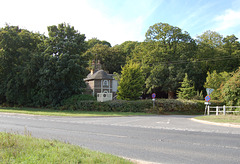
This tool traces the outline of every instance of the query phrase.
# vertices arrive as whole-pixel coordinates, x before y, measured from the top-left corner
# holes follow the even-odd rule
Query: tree
[[[102,41],[96,38],[91,38],[93,39],[89,39],[87,42],[88,49],[92,48],[93,47],[97,44],[108,45],[106,46],[112,47],[110,43],[106,41]]]
[[[221,35],[218,33],[217,32],[208,30],[209,31],[204,32],[202,35],[198,36],[197,37],[197,42],[201,44],[207,45],[212,48],[215,47],[221,47],[223,44],[223,39],[222,35]]]
[[[195,53],[196,49],[196,45],[194,40],[190,36],[187,32],[183,32],[180,28],[172,26],[168,24],[164,23],[158,23],[150,27],[146,33],[146,39],[148,47],[145,48],[144,52],[146,52],[143,57],[141,63],[144,63],[144,70],[150,71],[150,73],[146,73],[147,77],[146,84],[147,89],[148,87],[148,93],[157,88],[159,88],[163,91],[168,93],[168,98],[173,98],[176,91],[179,86],[179,82],[183,79],[184,73],[190,71],[193,67],[190,62]]]
[[[205,88],[211,88],[215,90],[211,93],[211,98],[214,99],[220,100],[221,98],[221,93],[220,89],[221,85],[223,85],[228,81],[231,76],[231,74],[226,72],[217,73],[216,70],[211,73],[209,72],[206,74],[208,75],[206,79],[206,81],[204,85]]]
[[[231,72],[237,70],[240,65],[240,43],[235,35],[230,35],[232,36],[226,36],[223,40],[223,50],[225,51],[227,58],[227,60],[224,60],[224,65],[222,65],[224,71]]]
[[[239,106],[240,106],[240,67],[233,75],[230,79],[226,81],[226,83],[222,85],[221,89],[221,93],[223,98],[227,105],[234,106],[234,105]]]
[[[197,59],[201,62],[201,66],[204,73],[206,75],[208,71],[212,73],[215,69],[218,73],[221,72],[225,72],[223,71],[230,72],[235,71],[239,66],[240,48],[240,44],[237,40],[237,39],[234,35],[228,36],[224,38],[219,33],[212,31],[207,31],[200,36],[198,36],[196,41],[198,44],[198,48]]]
[[[87,65],[85,58],[84,59],[83,54],[86,50],[85,35],[81,34],[77,31],[71,26],[63,23],[56,26],[49,26],[48,29],[49,33],[49,37],[46,41],[46,50],[43,52],[45,61],[43,67],[39,71],[40,73],[38,85],[39,86],[39,90],[34,97],[38,101],[41,106],[51,105],[53,106],[60,105],[61,101],[75,94],[81,94],[86,83],[82,80],[86,77],[87,72],[85,68]]]
[[[127,60],[131,60],[133,51],[136,47],[138,45],[140,45],[140,43],[135,41],[126,41],[120,45],[116,45],[113,47],[116,47],[120,49],[121,49],[122,53],[123,51],[124,56],[126,59]]]
[[[131,62],[127,64],[122,68],[122,73],[118,88],[118,94],[117,92],[118,97],[117,97],[118,99],[127,100],[134,100],[139,99],[143,91],[144,79],[144,77],[140,69],[140,68],[139,64],[133,63]]]
[[[178,93],[178,97],[182,99],[189,99],[193,98],[196,94],[196,92],[194,88],[193,82],[192,81],[188,79],[188,76],[186,72],[185,74],[185,78],[184,76],[183,82],[179,82],[181,83],[181,87],[179,89]]]
[[[31,97],[30,91],[31,86],[35,85],[34,81],[29,80],[35,76],[27,76],[26,71],[27,71],[26,67],[31,61],[33,57],[38,51],[38,45],[42,42],[40,34],[36,34],[24,29],[21,29],[17,26],[12,26],[6,25],[4,28],[0,29],[0,84],[1,82],[0,91],[0,97],[2,102],[6,102],[10,104],[22,105],[27,103]],[[32,70],[28,70],[29,73]]]
[[[92,61],[99,60],[103,70],[107,71],[112,74],[113,73],[115,72],[120,73],[121,71],[121,66],[123,66],[125,65],[125,61],[126,59],[123,52],[122,51],[119,47],[110,47],[106,45],[98,44],[95,45],[95,46],[87,50],[84,55],[89,61],[89,69],[92,69]]]

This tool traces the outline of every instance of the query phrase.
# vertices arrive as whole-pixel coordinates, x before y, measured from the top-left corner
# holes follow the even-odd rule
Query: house
[[[114,78],[112,74],[108,74],[103,70],[99,70],[94,73],[94,71],[90,71],[92,72],[83,80],[85,81],[87,85],[86,92],[88,94],[90,94],[98,97],[102,95],[100,94],[106,93],[106,94],[102,96],[109,95],[107,96],[111,95],[111,97],[110,99],[116,95],[118,83]],[[101,95],[98,95],[99,94]]]

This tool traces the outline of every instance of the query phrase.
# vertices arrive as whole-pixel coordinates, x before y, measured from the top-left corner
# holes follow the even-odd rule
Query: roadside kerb
[[[214,125],[227,127],[240,128],[240,125],[237,125],[229,123],[219,123],[202,120],[200,120],[193,118],[189,119],[196,122],[198,122],[206,124]]]

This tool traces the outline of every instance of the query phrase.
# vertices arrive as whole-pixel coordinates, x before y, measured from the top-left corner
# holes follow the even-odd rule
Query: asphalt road
[[[33,137],[38,137],[48,139],[56,139],[65,142],[78,145],[83,147],[124,157],[158,163],[168,163],[201,164],[206,163],[227,164],[240,163],[240,128],[234,128],[203,124],[189,119],[193,116],[146,116],[124,117],[97,117],[92,118],[72,117],[54,117],[13,114],[0,113],[0,131],[15,132],[22,134],[27,131],[31,133]]]

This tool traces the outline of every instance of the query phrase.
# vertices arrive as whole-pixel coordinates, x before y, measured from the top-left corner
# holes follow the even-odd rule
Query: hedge
[[[204,101],[183,100],[175,99],[157,99],[155,102],[155,108],[153,108],[153,104],[152,100],[143,100],[131,101],[119,100],[104,102],[98,102],[94,100],[88,100],[72,101],[65,104],[60,108],[63,110],[70,110],[91,111],[101,111],[112,112],[110,111],[117,112],[137,112],[152,113],[156,114],[176,112],[181,114],[203,114],[205,108]],[[215,104],[216,106],[216,103],[212,103],[213,105]]]

